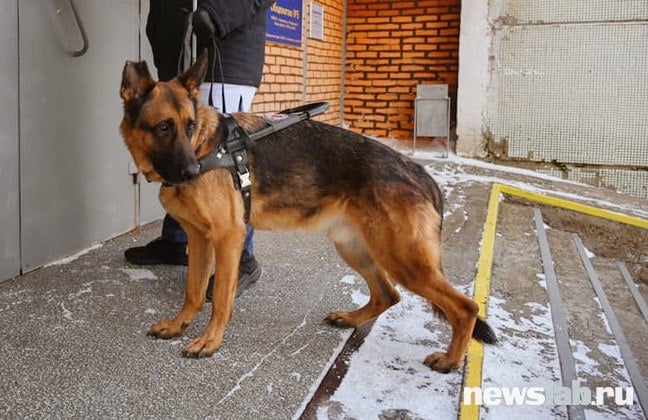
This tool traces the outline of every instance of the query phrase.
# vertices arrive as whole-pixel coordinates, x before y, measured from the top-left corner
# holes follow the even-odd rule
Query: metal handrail
[[[83,45],[81,49],[74,51],[69,51],[69,54],[73,57],[80,57],[88,51],[89,47],[89,43],[87,35],[82,21],[77,10],[74,0],[68,0],[73,14],[81,35],[83,41]]]

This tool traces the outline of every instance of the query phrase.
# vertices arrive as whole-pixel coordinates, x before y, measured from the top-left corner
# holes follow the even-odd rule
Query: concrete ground
[[[156,321],[174,315],[183,302],[185,267],[138,267],[127,264],[122,255],[125,248],[146,243],[159,233],[159,222],[108,241],[84,254],[38,270],[0,284],[0,418],[243,418],[456,418],[461,394],[463,369],[445,376],[431,371],[421,363],[425,355],[447,346],[451,329],[431,313],[425,302],[404,292],[402,301],[346,344],[352,332],[329,326],[323,319],[330,310],[358,307],[368,298],[365,284],[339,259],[326,239],[297,233],[257,233],[255,246],[265,274],[238,299],[220,351],[210,359],[197,360],[181,358],[182,347],[205,327],[209,310],[202,311],[183,337],[166,341],[146,337],[146,330]],[[565,307],[572,349],[581,386],[630,386],[628,372],[569,237],[576,231],[594,256],[593,261],[644,378],[648,378],[648,327],[617,271],[616,261],[625,261],[643,296],[648,300],[648,237],[645,231],[542,208]],[[488,321],[497,331],[500,344],[486,347],[482,386],[560,383],[560,369],[532,214],[533,207],[520,200],[506,200],[502,203],[495,246]],[[647,202],[572,183],[561,182],[453,157],[448,160],[429,160],[423,162],[446,192],[444,272],[461,291],[472,294],[491,183],[495,181],[553,194],[648,219]],[[541,406],[482,406],[482,417],[566,417],[566,408],[559,404]],[[645,418],[636,397],[630,407],[609,402],[586,409],[587,418]]]

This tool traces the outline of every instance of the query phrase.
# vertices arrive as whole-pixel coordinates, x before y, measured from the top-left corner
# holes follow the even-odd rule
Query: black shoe
[[[160,238],[158,238],[148,243],[146,246],[135,247],[127,249],[124,253],[126,259],[129,263],[143,265],[188,265],[187,246],[165,241]]]
[[[256,259],[253,257],[250,259],[245,261],[241,261],[239,268],[239,277],[236,294],[237,298],[241,293],[252,284],[259,280],[262,273],[262,268]],[[214,275],[210,275],[208,286],[206,293],[206,301],[208,302],[212,301],[214,280]]]

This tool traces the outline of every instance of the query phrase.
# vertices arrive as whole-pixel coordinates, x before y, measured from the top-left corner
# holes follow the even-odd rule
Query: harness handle
[[[290,126],[326,112],[329,108],[329,102],[317,102],[303,105],[285,110],[264,118],[269,125],[270,126],[248,135],[253,142]]]

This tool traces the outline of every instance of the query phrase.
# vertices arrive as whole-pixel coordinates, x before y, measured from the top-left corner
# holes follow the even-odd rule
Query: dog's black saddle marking
[[[221,142],[216,150],[199,160],[200,174],[219,168],[229,169],[232,175],[235,187],[241,191],[245,207],[245,222],[248,223],[251,207],[251,187],[248,152],[256,140],[260,140],[283,129],[323,113],[329,108],[329,104],[325,102],[317,102],[288,109],[264,118],[268,126],[254,133],[247,133],[230,114],[224,114],[221,122],[224,126],[225,140]]]

